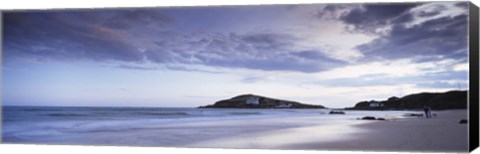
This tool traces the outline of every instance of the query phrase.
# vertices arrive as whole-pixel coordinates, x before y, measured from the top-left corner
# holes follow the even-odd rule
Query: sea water
[[[328,139],[339,139],[343,135],[361,130],[349,128],[353,125],[365,122],[356,118],[363,116],[388,117],[400,117],[405,111],[345,111],[346,115],[329,115],[329,109],[217,109],[195,108],[164,108],[122,107],[28,107],[6,106],[2,108],[2,142],[9,143],[63,144],[102,145],[158,146],[193,147],[218,147],[247,148],[277,148],[287,144],[294,144],[298,142],[313,141],[317,142]]]

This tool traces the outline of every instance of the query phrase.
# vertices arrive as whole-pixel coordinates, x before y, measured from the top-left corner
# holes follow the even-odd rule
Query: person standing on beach
[[[424,106],[424,110],[426,118],[431,118],[431,108],[428,106]]]

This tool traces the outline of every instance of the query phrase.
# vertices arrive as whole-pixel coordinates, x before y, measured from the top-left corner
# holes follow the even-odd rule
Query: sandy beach
[[[438,115],[431,119],[419,118],[415,118],[401,119],[393,121],[380,121],[356,125],[355,127],[365,130],[358,133],[353,133],[348,140],[333,142],[309,143],[301,144],[285,147],[287,149],[323,149],[361,151],[407,151],[416,152],[420,151],[425,152],[466,152],[468,148],[468,132],[467,134],[468,125],[464,124],[459,124],[459,119],[466,119],[467,115],[466,110],[450,110],[448,111],[433,111]]]
[[[324,122],[318,122],[318,125],[290,128],[256,134],[248,134],[227,138],[219,139],[189,146],[198,147],[211,147],[277,149],[321,150],[358,151],[394,151],[427,152],[465,152],[468,148],[467,134],[468,125],[464,124],[459,124],[459,120],[467,117],[467,110],[449,110],[445,111],[436,111],[432,112],[437,115],[430,119],[416,117],[392,119],[388,121],[373,121],[355,120],[348,118],[344,121],[339,119],[338,123],[330,125]],[[302,119],[315,121],[315,118],[309,117],[313,119]],[[418,111],[412,113],[419,113]]]

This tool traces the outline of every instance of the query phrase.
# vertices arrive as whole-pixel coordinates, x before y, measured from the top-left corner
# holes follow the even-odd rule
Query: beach
[[[421,111],[345,111],[345,115],[334,115],[328,114],[329,109],[197,109],[193,108],[183,109],[171,109],[157,108],[153,109],[133,108],[43,108],[39,109],[25,108],[14,108],[12,112],[6,112],[2,133],[2,142],[7,143],[92,145],[127,146],[185,147],[206,148],[261,149],[310,150],[385,151],[466,152],[468,143],[467,125],[458,123],[460,119],[466,119],[468,110],[456,110],[434,111],[435,116],[431,119],[416,117],[404,117],[405,113],[421,113]],[[356,119],[364,116],[385,117],[386,121]]]
[[[351,134],[350,138],[347,140],[337,142],[317,143],[308,143],[285,147],[288,149],[323,149],[344,150],[351,151],[361,149],[361,151],[407,151],[416,152],[420,151],[425,152],[467,152],[468,146],[468,124],[459,124],[460,119],[466,119],[467,115],[466,110],[449,110],[447,111],[433,111],[438,115],[431,119],[419,118],[411,118],[393,121],[384,121],[374,122],[357,125],[355,127],[364,130],[359,133]]]
[[[459,124],[460,119],[467,118],[466,110],[450,110],[448,111],[435,111],[436,116],[430,119],[413,117],[411,118],[391,119],[390,121],[364,121],[360,120],[341,124],[334,124],[329,126],[324,123],[319,122],[319,125],[304,127],[279,130],[261,134],[245,135],[229,138],[217,140],[202,146],[217,146],[231,148],[252,148],[283,149],[288,150],[292,149],[303,150],[318,150],[353,151],[394,151],[417,152],[466,152],[468,148],[468,135],[467,130],[468,125],[464,124]]]

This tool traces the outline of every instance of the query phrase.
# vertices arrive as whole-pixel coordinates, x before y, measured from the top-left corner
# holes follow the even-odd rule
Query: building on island
[[[382,103],[374,102],[370,102],[372,103],[369,103],[369,107],[382,107],[385,105]]]
[[[260,103],[259,102],[259,98],[254,96],[247,98],[245,102],[246,104],[259,105]]]

